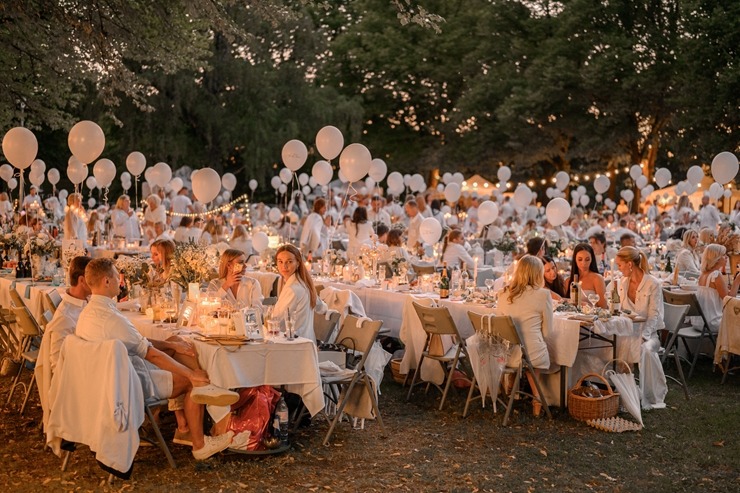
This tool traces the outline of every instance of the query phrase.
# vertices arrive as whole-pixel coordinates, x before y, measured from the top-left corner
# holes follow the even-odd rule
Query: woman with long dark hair
[[[581,288],[582,294],[586,296],[595,293],[599,295],[599,300],[595,305],[601,308],[607,308],[607,302],[605,294],[606,289],[604,279],[599,273],[595,255],[591,245],[584,243],[579,243],[574,249],[571,264],[571,275],[567,282],[567,296],[570,296],[570,288],[574,275],[578,275]],[[585,297],[580,298],[585,300]]]
[[[553,300],[558,301],[566,297],[567,289],[563,280],[558,273],[557,267],[553,259],[548,256],[544,256],[542,260],[544,264],[544,273],[545,287],[550,290]]]

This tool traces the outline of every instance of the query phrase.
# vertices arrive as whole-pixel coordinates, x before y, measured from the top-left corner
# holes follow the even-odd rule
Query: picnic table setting
[[[427,463],[457,479],[461,489],[496,491],[524,460],[533,464],[572,450],[564,439],[557,453],[537,444],[537,436],[585,437],[598,446],[588,456],[603,458],[617,449],[631,450],[628,464],[646,463],[644,442],[665,439],[656,414],[677,420],[703,406],[706,390],[732,393],[740,363],[740,197],[737,146],[721,140],[661,144],[673,133],[690,140],[696,125],[671,113],[659,122],[638,108],[625,117],[607,107],[596,89],[546,93],[501,107],[490,91],[519,92],[517,77],[532,77],[528,53],[509,31],[500,35],[523,61],[508,73],[477,48],[464,56],[475,64],[455,71],[461,79],[488,76],[480,88],[411,73],[404,84],[363,58],[378,47],[353,46],[341,24],[366,22],[353,6],[324,6],[348,19],[321,22],[322,40],[303,43],[313,19],[311,2],[289,7],[298,26],[277,43],[267,34],[248,34],[240,23],[203,24],[202,15],[227,16],[233,6],[192,4],[181,23],[143,24],[147,31],[176,30],[168,41],[116,20],[141,9],[114,2],[104,20],[113,32],[133,30],[142,37],[112,46],[80,43],[79,51],[111,51],[116,59],[55,66],[54,74],[99,73],[83,83],[59,82],[65,92],[100,89],[106,111],[84,94],[69,96],[63,115],[49,116],[21,94],[6,112],[0,169],[0,381],[4,438],[21,433],[39,470],[61,470],[60,477],[36,483],[36,471],[11,481],[14,486],[78,489],[92,485],[88,465],[107,476],[97,486],[107,490],[116,480],[135,481],[122,487],[160,487],[156,471],[194,471],[200,489],[321,489],[318,479],[282,485],[279,478],[311,463],[346,479],[343,489],[455,489],[423,475]],[[224,71],[223,60],[204,61],[188,40],[253,66],[286,66],[280,77],[243,77],[245,68]],[[433,29],[439,20],[414,2],[390,2],[402,25],[415,29]],[[335,58],[333,50],[365,68],[335,87],[325,65]],[[478,488],[478,471],[465,459],[474,448],[507,455],[479,476],[494,481]],[[616,120],[639,119],[639,143],[603,137]],[[521,29],[570,6],[522,6]],[[545,478],[541,469],[520,477],[530,490],[544,487],[564,464],[552,462]],[[543,99],[582,100],[588,94],[576,122]],[[565,134],[586,125],[583,115],[604,127],[586,139]],[[269,470],[273,481],[241,482],[241,470]],[[134,108],[143,113],[171,112],[171,121],[124,117]],[[171,61],[141,55],[156,44],[163,53],[184,45]],[[188,105],[204,87],[213,92],[196,112]],[[605,72],[596,59],[613,44],[605,42],[593,51],[593,73]],[[282,78],[294,78],[312,89],[284,90]],[[37,97],[51,98],[40,75],[23,84],[39,85]],[[599,473],[606,487],[630,489],[603,471]],[[286,106],[259,119],[252,112],[259,106]],[[451,56],[446,48],[422,61],[434,65]],[[244,85],[255,86],[249,103],[234,97]],[[373,115],[366,97],[382,108],[387,97],[395,106]],[[477,441],[451,435],[459,429],[473,430]],[[152,104],[150,99],[175,95],[182,101]],[[545,117],[525,111],[535,98]],[[35,39],[23,39],[11,52],[23,52]],[[512,113],[523,130],[508,135]],[[401,139],[389,138],[406,126],[414,130]],[[250,6],[262,21],[268,7]],[[164,72],[162,80],[150,80],[149,70]],[[500,452],[512,444],[528,452]],[[730,135],[731,122],[715,125]],[[228,133],[220,120],[234,118]],[[336,80],[348,77],[337,64]],[[6,84],[13,99],[18,84]],[[184,128],[173,137],[169,124]],[[194,482],[169,485],[187,490]],[[670,476],[654,467],[653,477]],[[187,87],[178,82],[187,69]]]

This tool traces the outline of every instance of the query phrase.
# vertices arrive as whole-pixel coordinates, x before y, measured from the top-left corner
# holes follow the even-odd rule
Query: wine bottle
[[[450,280],[447,269],[447,265],[446,261],[443,265],[443,269],[440,277],[439,290],[439,294],[441,299],[449,298],[449,294]]]
[[[22,277],[33,277],[32,266],[30,259],[30,254],[29,254],[26,259],[24,263],[24,276]],[[39,274],[41,273],[37,273],[37,275]]]
[[[578,275],[574,273],[573,278],[571,283],[570,290],[571,303],[578,308],[580,305],[580,284],[578,281]]]
[[[467,291],[470,286],[469,279],[469,275],[464,262],[461,262],[460,286],[460,288],[463,291],[463,295],[467,294]]]
[[[621,309],[621,302],[620,297],[618,291],[618,285],[616,280],[614,280],[614,286],[612,292],[610,302],[611,306],[611,310],[612,315],[619,316]]]

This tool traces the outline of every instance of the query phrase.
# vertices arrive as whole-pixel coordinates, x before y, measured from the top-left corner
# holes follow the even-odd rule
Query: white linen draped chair
[[[514,402],[518,395],[524,395],[540,402],[548,418],[552,419],[548,404],[543,391],[543,387],[528,354],[527,350],[519,331],[510,316],[485,316],[490,322],[490,329],[491,333],[509,341],[514,348],[518,348],[522,357],[516,358],[516,351],[509,359],[504,370],[504,374],[515,374],[513,386],[509,398],[502,426],[507,426],[510,417]],[[538,397],[521,390],[520,384],[525,371],[530,374],[537,390]],[[483,315],[469,311],[468,315],[477,333],[483,330]],[[472,398],[472,388],[465,406],[466,410]],[[511,366],[512,362],[518,360],[518,364]]]

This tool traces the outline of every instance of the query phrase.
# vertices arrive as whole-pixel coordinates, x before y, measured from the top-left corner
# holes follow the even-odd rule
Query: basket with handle
[[[612,359],[607,362],[604,367],[601,374],[608,379],[611,373],[619,373],[632,374],[631,366],[625,361],[621,359]],[[617,367],[616,369],[610,369],[610,366],[615,363]]]
[[[574,387],[569,390],[568,395],[568,404],[569,414],[575,419],[583,421],[605,418],[610,418],[616,416],[619,408],[619,394],[614,391],[608,381],[600,375],[595,373],[589,373],[580,378]],[[598,379],[606,385],[606,394],[599,397],[594,397],[579,395],[576,391],[582,387],[583,381],[590,378]]]

